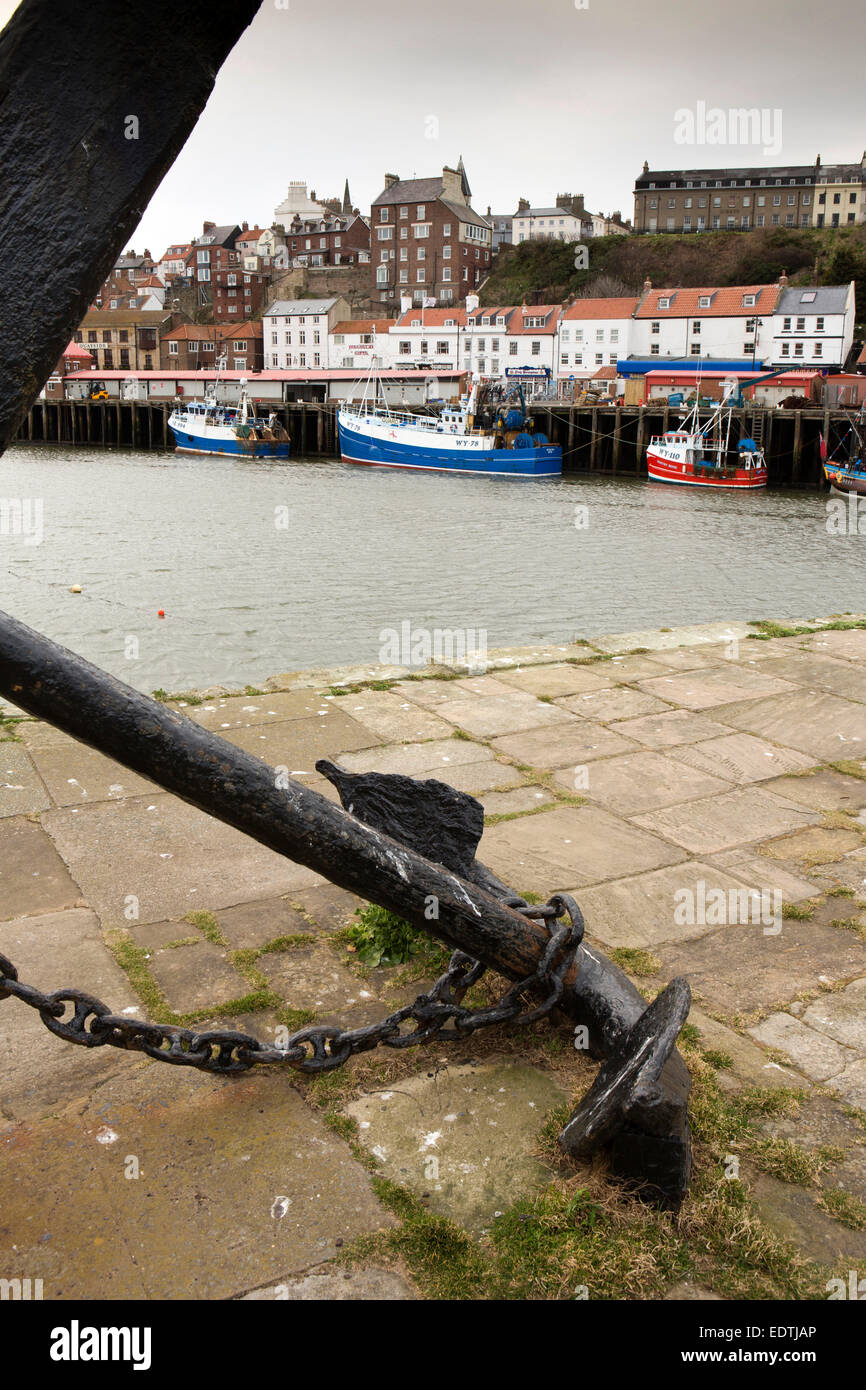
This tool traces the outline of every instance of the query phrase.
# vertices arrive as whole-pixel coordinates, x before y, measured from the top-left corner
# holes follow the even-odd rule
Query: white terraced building
[[[350,319],[350,306],[342,295],[327,299],[290,301],[275,301],[263,315],[263,352],[265,368],[325,368],[335,365],[330,359],[330,336],[338,322]]]

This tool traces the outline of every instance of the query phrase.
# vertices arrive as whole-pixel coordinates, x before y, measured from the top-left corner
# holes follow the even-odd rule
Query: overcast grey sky
[[[348,176],[354,204],[367,211],[388,170],[404,177],[434,174],[463,155],[476,209],[511,212],[520,196],[545,205],[561,192],[583,193],[590,210],[633,212],[631,189],[645,157],[653,168],[756,164],[858,161],[866,145],[866,7],[861,0],[729,0],[716,4],[690,0],[471,0],[287,0],[264,0],[260,12],[222,68],[213,96],[181,155],[152,200],[133,241],[158,256],[171,241],[189,240],[205,220],[269,225],[291,179],[304,179],[322,196],[339,195]],[[685,145],[674,142],[677,109],[695,109],[700,100],[710,107],[758,107],[781,111],[781,147],[777,156],[750,145]],[[0,0],[0,23],[17,7],[11,0]]]

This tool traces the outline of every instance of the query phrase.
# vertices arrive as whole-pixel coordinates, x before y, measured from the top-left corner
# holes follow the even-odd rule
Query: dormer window
[[[756,303],[756,294],[745,294],[742,301],[743,307],[753,307]]]
[[[498,315],[496,319],[496,326],[505,326],[505,317],[502,315]]]
[[[707,295],[699,296],[699,307],[703,309],[711,307],[711,296]]]
[[[669,309],[671,301],[669,297],[660,297],[658,301],[658,305],[659,309]]]

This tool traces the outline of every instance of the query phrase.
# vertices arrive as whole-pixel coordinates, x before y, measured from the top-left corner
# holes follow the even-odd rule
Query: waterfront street
[[[611,1196],[595,1230],[598,1266],[551,1271],[540,1257],[528,1286],[500,1234],[559,1187],[598,1195],[604,1168],[562,1171],[538,1137],[548,1113],[584,1092],[597,1070],[555,1020],[396,1054],[381,1049],[314,1083],[272,1067],[222,1079],[107,1048],[88,1050],[59,1041],[16,999],[0,1002],[3,1270],[44,1280],[44,1298],[406,1298],[447,1296],[406,1231],[407,1213],[374,1182],[383,1176],[416,1194],[422,1210],[455,1221],[449,1278],[478,1258],[489,1263],[487,1291],[469,1281],[453,1296],[573,1298],[577,1282],[593,1297],[825,1297],[826,1280],[866,1261],[866,1231],[850,1218],[866,1191],[866,634],[856,614],[832,628],[779,637],[741,621],[639,631],[490,654],[487,672],[374,670],[369,658],[352,667],[269,677],[214,648],[214,670],[191,656],[201,694],[174,702],[184,715],[334,798],[313,763],[326,756],[350,769],[434,777],[480,799],[487,821],[478,857],[522,893],[573,892],[587,919],[587,943],[615,957],[650,999],[669,978],[684,974],[694,991],[688,1059],[695,1078],[696,1178],[679,1220],[644,1254],[645,1229],[613,1286],[604,1265]],[[336,888],[0,700],[0,949],[38,989],[78,986],[131,1016],[241,1029],[272,1043],[279,1028],[311,1018],[353,1026],[373,1021],[419,993],[439,967],[361,967],[341,934],[357,903]],[[516,567],[528,551],[540,586],[548,552],[555,580],[585,537],[569,535],[568,511],[599,491],[579,481],[520,493],[488,544]],[[765,498],[732,508],[732,534],[752,534],[776,505],[790,519],[800,507],[798,569],[785,582],[805,584],[813,526],[815,553],[834,563],[814,498]],[[725,1202],[732,1183],[748,1192],[749,1252],[706,1239],[708,1206]],[[657,515],[645,487],[607,484],[617,500],[590,512],[608,537],[621,505],[636,547]],[[371,484],[391,489],[396,549],[409,547],[400,481],[345,473],[348,487],[327,494],[348,515]],[[707,1094],[757,1115],[751,1143],[711,1128]],[[58,592],[49,613],[28,610],[22,581],[14,611],[77,646],[83,630],[58,632],[73,597]],[[261,505],[314,495],[319,464],[286,473]],[[351,530],[335,525],[328,565],[358,585]],[[750,617],[789,618],[796,594],[789,589]],[[745,888],[762,899],[760,920],[730,917]],[[692,540],[716,522],[690,497]],[[726,564],[713,569],[714,611],[725,610]],[[148,460],[169,484],[194,472]],[[260,679],[258,693],[232,694],[211,682],[234,684]],[[147,543],[128,526],[123,539],[141,558]],[[670,563],[668,584],[682,582],[683,564]],[[482,514],[469,527],[477,537],[492,522]],[[421,512],[430,492],[411,479]],[[555,618],[535,590],[530,607]],[[143,606],[159,597],[149,574]],[[668,507],[659,535],[677,523]]]

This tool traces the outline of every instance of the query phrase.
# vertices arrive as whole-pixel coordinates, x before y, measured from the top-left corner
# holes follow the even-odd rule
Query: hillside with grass
[[[686,235],[659,235],[611,236],[588,241],[589,269],[574,270],[575,246],[554,241],[531,241],[501,249],[480,292],[481,305],[558,303],[572,295],[639,295],[647,277],[656,288],[718,286],[775,282],[782,271],[787,273],[790,285],[857,283],[858,325],[866,318],[866,226],[835,229],[772,228],[747,232],[725,231]]]

